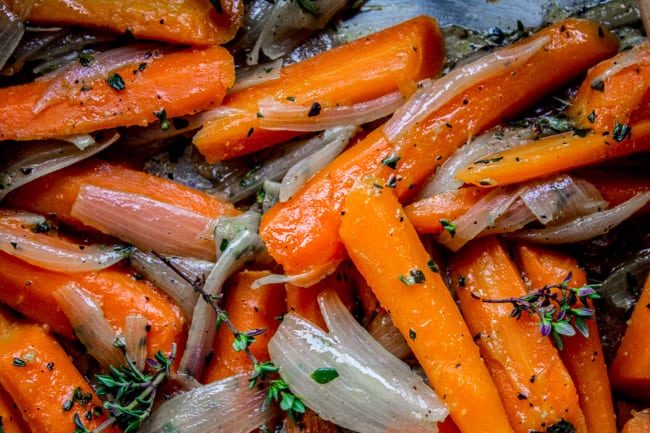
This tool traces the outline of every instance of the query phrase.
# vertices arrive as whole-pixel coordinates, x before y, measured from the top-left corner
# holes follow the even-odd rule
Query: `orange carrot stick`
[[[316,102],[322,107],[334,107],[338,105],[349,105],[373,99],[397,90],[410,94],[419,80],[434,76],[440,72],[444,59],[442,35],[433,17],[419,17],[282,69],[280,78],[242,90],[226,97],[224,107],[243,111],[223,118],[207,122],[195,136],[193,142],[208,161],[214,162],[252,152],[299,135],[298,132],[266,130],[260,128],[258,101],[270,97],[283,102],[290,100],[301,106],[309,107]]]
[[[163,108],[168,118],[194,113],[219,105],[227,90],[234,82],[234,69],[232,56],[223,48],[218,46],[201,50],[190,49],[164,55],[148,64],[141,72],[137,66],[127,66],[112,72],[122,78],[124,89],[118,90],[109,84],[108,77],[97,78],[88,83],[82,83],[65,94],[63,98],[55,101],[36,114],[33,110],[49,85],[50,81],[36,82],[0,88],[0,140],[30,140],[84,133],[121,126],[140,125],[144,126],[157,120]]]
[[[456,177],[466,183],[485,186],[493,186],[511,184],[575,168],[589,165],[620,157],[650,150],[650,120],[646,120],[631,126],[631,130],[596,132],[592,131],[583,136],[568,133],[546,137],[522,146],[488,156],[479,163],[474,163],[459,171]]]
[[[100,305],[108,322],[119,334],[124,329],[126,316],[130,314],[140,314],[147,317],[150,330],[147,335],[147,353],[150,358],[159,350],[169,354],[172,343],[176,342],[182,347],[185,329],[183,316],[178,307],[166,296],[147,281],[136,279],[133,273],[122,265],[117,265],[98,272],[71,274],[63,274],[38,268],[4,253],[0,253],[0,285],[3,289],[0,293],[0,302],[10,306],[36,322],[46,325],[54,332],[68,338],[73,338],[73,330],[68,320],[56,302],[53,294],[58,288],[71,283],[77,283],[87,295],[97,300]]]
[[[444,229],[439,220],[452,221],[465,213],[479,200],[490,191],[488,189],[476,187],[469,187],[439,194],[419,200],[409,205],[404,208],[406,215],[419,233],[427,233],[436,234],[441,233]]]
[[[578,176],[592,183],[600,192],[605,200],[609,201],[609,206],[613,207],[622,203],[630,199],[640,192],[650,191],[650,173],[643,171],[625,171],[617,169],[618,170],[586,170],[578,173]],[[646,215],[650,214],[650,205],[646,205],[635,214],[640,215]]]
[[[101,402],[54,337],[46,332],[38,325],[20,322],[15,324],[0,337],[0,344],[2,348],[0,355],[0,385],[9,393],[32,432],[69,433],[76,430],[72,417],[77,417],[90,430],[99,427],[107,418]],[[119,429],[109,427],[108,431],[117,432]]]
[[[526,294],[526,289],[518,270],[503,245],[494,237],[486,237],[469,244],[453,258],[450,266],[452,283],[460,302],[463,315],[471,332],[475,335],[486,363],[496,384],[515,432],[545,431],[549,427],[564,420],[570,422],[578,432],[586,432],[586,422],[578,400],[575,386],[551,341],[540,333],[538,320],[525,314],[517,321],[510,316],[512,308],[510,304],[483,303],[482,299],[497,299],[516,298]]]
[[[28,427],[25,424],[17,408],[10,397],[2,387],[0,387],[0,427],[4,433],[29,433]]]
[[[223,12],[219,12],[211,5],[209,0],[185,0],[170,2],[153,2],[144,0],[128,1],[124,0],[107,3],[97,0],[82,0],[71,3],[64,0],[41,0],[33,3],[26,17],[30,22],[37,23],[82,26],[90,26],[118,33],[131,32],[136,38],[159,40],[181,44],[206,46],[222,44],[231,40],[239,27],[243,12],[244,3],[231,0],[220,1]],[[8,5],[14,9],[24,2],[17,0],[9,0]]]
[[[628,421],[626,423],[621,433],[646,433],[650,431],[650,409],[646,409],[641,411],[634,413],[632,418]]]
[[[635,306],[620,346],[610,367],[610,380],[615,391],[621,394],[646,401],[650,401],[650,335],[648,331],[650,324],[650,278],[647,278],[640,296]]]
[[[600,63],[589,70],[578,91],[567,110],[566,114],[573,119],[577,127],[593,129],[599,131],[613,130],[617,122],[621,124],[635,123],[647,117],[641,117],[648,109],[648,83],[650,83],[650,44],[645,42]]]
[[[233,276],[224,289],[225,297],[223,308],[227,312],[228,318],[235,327],[242,332],[265,328],[265,332],[255,337],[256,341],[248,347],[259,362],[266,362],[269,358],[267,347],[268,342],[280,324],[278,319],[286,310],[284,287],[282,284],[269,284],[253,290],[252,285],[254,281],[269,274],[264,271],[243,271]],[[234,340],[233,334],[223,323],[216,334],[212,358],[206,366],[202,376],[202,383],[210,383],[233,375],[252,371],[251,361],[244,352],[235,352],[232,345]]]
[[[551,37],[551,41],[514,72],[508,70],[470,88],[453,98],[432,114],[393,146],[388,141],[380,128],[372,132],[363,140],[342,154],[312,179],[289,201],[275,206],[263,216],[260,233],[270,253],[289,275],[311,272],[311,276],[304,284],[312,283],[333,271],[346,254],[336,234],[339,227],[344,198],[356,179],[379,170],[384,182],[394,179],[396,195],[406,202],[439,164],[470,137],[516,114],[548,92],[566,82],[596,62],[615,53],[617,46],[616,38],[597,24],[582,20],[566,20],[548,27],[521,44],[533,43],[541,38]],[[395,171],[381,163],[395,148],[401,149]]]
[[[372,180],[364,180],[354,187],[348,195],[340,229],[341,238],[353,262],[364,277],[382,305],[390,314],[393,322],[405,338],[437,393],[448,406],[452,418],[462,433],[479,432],[513,432],[495,386],[451,295],[439,275],[431,270],[430,258],[391,190],[374,186]]]
[[[609,380],[596,320],[587,320],[589,336],[586,338],[580,335],[564,339],[564,347],[559,354],[576,386],[581,407],[585,416],[588,433],[617,433],[616,421]],[[550,284],[561,284],[570,272],[573,278],[568,282],[568,287],[581,287],[587,284],[586,273],[573,258],[563,253],[546,248],[524,245],[517,245],[514,250],[516,258],[522,272],[532,288],[540,288]]]

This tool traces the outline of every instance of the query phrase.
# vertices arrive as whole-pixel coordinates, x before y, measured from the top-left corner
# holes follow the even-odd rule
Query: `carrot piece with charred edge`
[[[489,192],[488,189],[477,187],[467,187],[452,191],[442,193],[421,199],[409,205],[404,208],[406,215],[419,233],[437,234],[445,230],[439,220],[444,220],[453,221],[465,213],[479,200]]]
[[[541,335],[537,318],[524,313],[518,321],[511,316],[512,306],[508,303],[486,303],[482,300],[517,298],[526,294],[526,288],[517,268],[510,258],[508,251],[496,237],[478,238],[453,257],[450,264],[452,285],[459,299],[463,317],[481,349],[481,353],[498,389],[515,432],[546,431],[548,427],[564,420],[570,422],[578,432],[587,432],[587,427],[583,412],[580,407],[575,385],[550,339]]]
[[[260,127],[258,101],[270,97],[282,102],[291,102],[309,107],[316,103],[323,107],[333,107],[339,105],[349,105],[373,99],[398,90],[408,94],[413,92],[419,80],[437,75],[441,70],[444,60],[443,38],[435,19],[425,16],[421,16],[395,26],[325,52],[282,69],[279,79],[263,83],[229,95],[224,100],[223,107],[244,111],[240,113],[234,112],[226,117],[209,121],[195,135],[193,142],[209,162],[240,156],[298,136],[300,132],[265,130]]]
[[[53,216],[59,221],[77,228],[87,228],[70,215],[80,189],[84,185],[90,185],[109,188],[125,192],[139,194],[158,201],[185,209],[214,219],[221,215],[232,216],[239,214],[233,205],[217,198],[169,180],[112,163],[90,159],[39,178],[13,191],[5,199],[5,206],[26,210],[44,215]]]
[[[390,314],[393,322],[405,338],[440,398],[449,408],[451,417],[462,432],[506,433],[512,431],[497,390],[450,293],[439,275],[430,269],[430,257],[421,243],[415,230],[406,217],[397,199],[389,188],[375,186],[373,179],[364,179],[352,188],[345,202],[345,210],[340,229],[340,235],[350,257],[373,291],[381,304]],[[478,410],[482,416],[475,416]]]
[[[224,289],[225,297],[223,308],[228,313],[228,319],[239,331],[244,332],[259,329],[266,329],[262,334],[255,336],[255,342],[248,347],[259,362],[269,361],[267,346],[270,339],[280,324],[279,318],[286,310],[284,284],[275,284],[265,285],[255,289],[251,287],[254,281],[269,274],[267,271],[243,271],[234,275],[227,283]],[[226,325],[222,324],[218,330],[213,347],[213,356],[207,364],[201,379],[203,383],[210,383],[233,375],[252,371],[252,364],[245,352],[234,352],[233,345],[234,337]]]
[[[587,320],[589,338],[578,335],[563,340],[564,347],[559,354],[576,386],[581,407],[585,416],[588,433],[617,433],[616,420],[607,368],[604,357],[597,324],[595,320]],[[581,287],[587,284],[585,270],[579,267],[577,261],[566,254],[547,248],[519,244],[514,247],[515,258],[525,278],[534,290],[550,284],[561,284],[570,272],[572,276],[567,287]]]
[[[592,129],[599,131],[612,131],[617,123],[625,125],[647,118],[647,113],[650,106],[648,87],[650,80],[650,44],[644,42],[629,50],[624,51],[615,56],[600,63],[589,70],[578,91],[567,109],[566,114],[573,119],[577,127]]]
[[[627,421],[622,430],[621,433],[646,433],[650,432],[650,409],[645,409],[638,412],[633,413],[633,417]]]
[[[243,1],[225,0],[220,1],[222,11],[217,11],[208,0],[156,1],[143,0],[129,1],[124,0],[107,3],[97,0],[83,0],[73,3],[63,0],[40,0],[33,3],[26,17],[31,23],[82,26],[90,26],[122,34],[128,31],[139,39],[161,40],[173,43],[198,46],[220,45],[229,41],[233,38],[241,23],[244,7]],[[21,2],[17,0],[9,0],[8,4],[15,11]]]
[[[0,345],[2,349],[0,356],[0,384],[12,398],[26,423],[33,432],[68,433],[75,430],[73,417],[77,417],[90,430],[95,429],[107,419],[106,411],[102,408],[102,403],[74,365],[68,355],[52,335],[43,330],[39,325],[23,322],[16,322],[0,336]],[[117,428],[109,427],[106,432],[119,432]]]
[[[584,136],[568,133],[546,137],[521,146],[488,156],[480,163],[474,163],[459,171],[456,177],[466,183],[483,186],[496,186],[516,183],[564,171],[650,150],[650,120],[645,120],[624,130],[599,132],[591,131]]]
[[[111,73],[123,78],[124,87],[121,91],[111,87],[106,77],[100,77],[84,84],[84,90],[74,89],[36,114],[33,109],[49,85],[50,81],[34,82],[0,88],[0,140],[31,140],[86,133],[123,126],[139,125],[144,126],[158,120],[156,114],[164,109],[166,116],[170,118],[199,112],[219,105],[229,88],[234,82],[234,63],[231,55],[223,48],[218,46],[205,49],[190,49],[167,54],[152,61],[142,72],[135,66],[137,73],[133,73],[134,66],[125,66]]]
[[[521,44],[525,44],[543,37],[551,37],[551,42],[513,73],[508,70],[470,88],[445,104],[394,145],[401,150],[395,171],[381,163],[395,149],[387,140],[380,128],[373,131],[363,140],[342,154],[313,178],[287,202],[276,205],[263,216],[260,233],[270,253],[278,263],[282,264],[286,273],[294,275],[310,272],[310,278],[305,279],[303,285],[311,284],[334,270],[346,254],[337,236],[344,198],[356,179],[379,170],[379,176],[385,181],[395,178],[395,191],[401,201],[406,202],[411,199],[417,188],[458,146],[467,142],[468,138],[508,118],[512,117],[553,89],[564,84],[593,64],[615,53],[618,46],[617,38],[599,25],[590,21],[570,19],[549,26]]]
[[[0,253],[0,285],[3,289],[0,293],[0,301],[20,312],[36,322],[46,325],[54,332],[67,338],[75,338],[70,323],[57,304],[53,295],[57,288],[72,283],[78,284],[87,295],[98,301],[109,324],[119,332],[124,329],[126,316],[131,313],[137,313],[147,317],[150,329],[147,335],[147,353],[150,358],[159,350],[168,354],[174,341],[181,349],[185,336],[185,323],[180,309],[165,295],[149,282],[137,279],[125,266],[120,264],[97,272],[70,274],[59,273],[39,268],[4,253]]]
[[[613,362],[610,367],[610,381],[615,392],[646,402],[650,402],[650,335],[648,331],[650,327],[650,276],[646,280],[640,296],[634,308],[624,335]]]

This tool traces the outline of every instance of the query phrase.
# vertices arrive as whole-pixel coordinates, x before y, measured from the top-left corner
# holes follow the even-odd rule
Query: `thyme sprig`
[[[266,331],[265,329],[255,329],[247,331],[241,331],[230,321],[227,312],[218,304],[220,296],[212,296],[203,290],[201,281],[192,281],[178,268],[156,252],[153,252],[174,272],[193,286],[194,290],[210,305],[217,315],[217,327],[226,325],[234,337],[233,350],[237,352],[244,352],[252,363],[252,372],[249,378],[249,388],[253,388],[259,383],[267,383],[267,394],[262,407],[263,411],[268,409],[273,402],[278,403],[281,410],[285,411],[295,423],[306,410],[306,407],[302,401],[290,391],[288,384],[282,379],[275,378],[279,368],[270,361],[260,362],[250,349],[250,345],[256,341],[255,337]]]
[[[104,405],[110,416],[103,424],[91,432],[86,430],[81,433],[99,433],[109,426],[116,424],[126,433],[133,432],[137,430],[145,419],[150,415],[158,387],[170,376],[170,368],[173,363],[176,353],[176,345],[173,343],[169,357],[160,351],[154,355],[154,359],[147,359],[147,363],[152,373],[145,373],[139,370],[133,361],[125,351],[126,364],[117,368],[110,366],[109,374],[95,376],[99,383],[95,394],[110,396]],[[124,349],[124,343],[117,339],[115,346]]]
[[[585,337],[590,336],[586,320],[593,319],[595,311],[591,305],[590,301],[601,297],[596,291],[600,284],[589,284],[577,288],[567,287],[573,276],[570,271],[566,277],[560,284],[551,284],[529,292],[524,296],[517,298],[493,299],[481,299],[487,303],[510,303],[514,306],[510,316],[519,320],[525,312],[529,316],[538,315],[540,332],[545,337],[550,336],[557,348],[561,350],[564,348],[562,337],[572,337],[578,332]]]

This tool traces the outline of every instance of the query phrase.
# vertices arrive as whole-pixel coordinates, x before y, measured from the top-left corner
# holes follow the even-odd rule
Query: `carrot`
[[[363,140],[342,154],[312,179],[287,202],[275,206],[263,216],[260,233],[270,253],[288,274],[312,273],[307,285],[333,271],[346,254],[337,236],[344,198],[356,179],[379,170],[379,175],[384,181],[395,180],[395,193],[404,202],[409,200],[424,180],[460,145],[467,142],[468,138],[516,114],[554,88],[560,86],[595,62],[615,53],[617,46],[616,38],[597,24],[588,21],[571,19],[559,22],[520,44],[533,43],[541,38],[551,37],[551,41],[518,69],[498,74],[481,83],[476,84],[450,100],[392,146],[379,128],[373,131]],[[395,148],[402,149],[395,171],[382,163]]]
[[[484,303],[482,299],[498,299],[515,298],[525,295],[526,289],[518,270],[502,243],[495,237],[486,237],[474,241],[453,257],[450,265],[452,282],[460,303],[463,315],[471,332],[475,336],[484,358],[498,389],[515,432],[545,431],[552,425],[556,425],[562,421],[568,421],[580,432],[587,432],[585,419],[579,404],[575,386],[556,349],[548,338],[541,336],[538,319],[525,314],[517,321],[510,316],[512,308],[510,304],[500,304]]]
[[[235,327],[242,332],[265,328],[265,332],[255,337],[255,342],[250,345],[250,350],[259,362],[263,362],[269,359],[267,347],[268,342],[280,323],[278,319],[285,311],[286,305],[284,301],[284,288],[282,284],[272,284],[263,286],[257,289],[251,287],[254,281],[269,274],[265,271],[244,271],[234,275],[229,281],[224,289],[225,297],[223,308],[228,313],[228,318]],[[202,383],[210,383],[233,375],[252,371],[251,361],[244,352],[235,352],[232,346],[234,339],[232,332],[223,323],[217,332],[213,349],[213,356],[207,364],[202,376]]]
[[[440,276],[431,269],[430,257],[422,245],[413,227],[405,216],[402,208],[390,189],[377,187],[372,179],[365,179],[351,189],[345,203],[345,210],[340,229],[341,238],[351,259],[364,277],[382,305],[390,314],[394,324],[406,339],[436,392],[449,408],[452,419],[462,432],[506,433],[512,431],[496,388],[453,299]]]
[[[234,69],[232,56],[223,48],[219,46],[200,50],[190,49],[162,55],[143,68],[131,65],[120,68],[111,73],[122,78],[124,86],[120,91],[110,85],[107,77],[101,77],[88,82],[71,85],[80,87],[66,92],[59,100],[55,100],[38,113],[33,110],[51,82],[47,81],[10,86],[0,89],[0,140],[31,140],[85,133],[122,126],[146,125],[155,121],[162,116],[162,109],[169,118],[198,112],[219,105],[228,89],[234,82]]]
[[[97,427],[108,418],[101,402],[54,337],[35,324],[23,322],[17,322],[0,337],[0,344],[3,350],[0,354],[0,385],[9,393],[32,432],[68,433],[76,429],[72,418],[77,417],[90,431]],[[118,428],[110,428],[106,431],[118,432]]]
[[[41,0],[34,3],[26,17],[30,22],[42,24],[54,24],[93,27],[119,33],[129,32],[137,38],[158,40],[181,44],[206,46],[222,44],[231,40],[239,27],[243,14],[243,3],[231,0],[221,1],[222,11],[218,12],[211,4],[209,0],[184,0],[172,2],[128,1],[124,0],[108,3],[97,0],[81,0],[72,4],[64,0]],[[20,0],[9,0],[7,4],[15,10],[20,4]]]
[[[650,431],[650,409],[647,409],[634,413],[632,418],[625,424],[621,433],[646,433]]]
[[[650,344],[648,331],[650,324],[650,278],[647,278],[639,298],[634,308],[626,330],[613,362],[610,367],[610,380],[615,391],[623,395],[642,400],[646,402],[650,401]]]
[[[559,354],[576,386],[581,407],[585,416],[588,432],[599,433],[617,433],[616,421],[609,380],[596,320],[587,321],[589,337],[585,338],[580,335],[564,339],[564,347]],[[532,288],[540,288],[549,284],[560,284],[570,272],[572,277],[568,284],[569,287],[581,287],[587,284],[585,270],[579,267],[576,260],[565,254],[554,250],[521,244],[516,246],[514,250],[519,267]]]
[[[586,170],[578,173],[578,176],[583,178],[593,184],[600,192],[605,200],[609,201],[609,206],[613,207],[622,203],[630,199],[640,192],[650,191],[650,174],[645,171],[626,171],[619,169],[614,170]],[[650,205],[646,205],[635,214],[640,215],[650,215]]]
[[[212,162],[249,153],[296,136],[299,132],[266,130],[260,128],[258,101],[270,97],[278,101],[288,102],[287,97],[299,105],[309,107],[318,102],[322,108],[340,105],[350,105],[379,97],[397,90],[412,92],[416,83],[423,78],[431,77],[439,73],[444,61],[443,38],[435,19],[421,16],[396,26],[328,51],[282,69],[280,78],[233,93],[225,98],[224,107],[244,111],[207,122],[195,136],[193,142],[208,161]]]
[[[63,274],[38,268],[4,253],[0,253],[0,285],[3,289],[0,293],[0,301],[35,321],[45,325],[54,332],[67,338],[73,338],[73,330],[68,320],[56,302],[53,294],[58,288],[71,283],[77,283],[87,295],[97,300],[101,306],[107,320],[119,334],[124,328],[126,316],[132,313],[140,314],[146,317],[151,328],[147,335],[147,353],[150,358],[159,350],[168,353],[173,342],[182,343],[185,331],[184,320],[179,308],[149,282],[136,279],[133,273],[122,265],[117,265],[98,272],[71,274]]]
[[[19,411],[18,411],[10,397],[2,387],[0,387],[0,431],[7,433],[28,433],[29,431],[22,418]]]
[[[618,157],[634,154],[650,150],[650,120],[645,120],[632,126],[629,132],[625,130],[599,132],[591,131],[584,136],[568,133],[546,137],[522,146],[488,156],[479,163],[474,163],[459,171],[456,177],[464,182],[476,185],[493,186],[511,184],[605,161]]]
[[[436,234],[441,233],[444,229],[439,220],[452,221],[465,213],[479,200],[490,191],[486,189],[477,187],[468,187],[439,194],[419,200],[409,205],[404,208],[406,215],[419,233],[425,233]]]
[[[331,422],[323,420],[318,414],[313,411],[308,409],[304,414],[299,422],[297,423],[292,420],[287,416],[284,426],[282,431],[286,433],[338,433],[342,430]]]
[[[590,69],[567,110],[566,114],[573,119],[577,127],[593,129],[599,131],[613,130],[616,123],[625,124],[636,123],[640,120],[648,117],[642,113],[647,113],[649,106],[649,99],[648,84],[650,80],[650,45],[646,41],[633,48],[604,61]]]

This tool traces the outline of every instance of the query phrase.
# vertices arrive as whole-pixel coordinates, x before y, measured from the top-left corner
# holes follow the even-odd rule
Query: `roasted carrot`
[[[101,77],[85,83],[71,84],[72,88],[38,112],[33,111],[42,96],[46,92],[51,81],[34,82],[0,88],[0,140],[31,140],[85,133],[122,126],[146,125],[159,119],[163,112],[169,118],[195,113],[219,105],[228,89],[234,82],[234,65],[232,57],[224,48],[217,46],[205,49],[190,49],[162,55],[141,69],[138,65],[122,67],[111,73],[111,77],[121,77],[123,85],[109,84],[109,77]]]
[[[445,230],[439,220],[452,221],[465,213],[479,200],[490,191],[488,189],[476,187],[468,187],[439,194],[419,200],[409,205],[404,208],[406,215],[419,233],[427,233],[436,234]]]
[[[331,422],[323,420],[318,414],[311,410],[307,410],[298,424],[288,417],[285,422],[285,428],[283,428],[283,432],[288,433],[340,433],[340,428]]]
[[[630,199],[640,192],[650,191],[650,173],[643,171],[627,171],[620,169],[614,170],[586,170],[578,173],[578,176],[592,183],[600,192],[605,200],[609,201],[609,206],[613,207],[622,203]],[[650,214],[650,205],[646,205],[635,214],[640,215],[646,215]]]
[[[73,338],[73,330],[68,320],[56,303],[53,293],[58,288],[71,283],[76,283],[91,297],[101,305],[106,319],[119,334],[124,329],[126,316],[132,312],[146,316],[151,327],[147,335],[147,351],[149,358],[161,349],[165,354],[170,351],[172,343],[176,342],[182,345],[185,331],[184,320],[179,308],[167,297],[151,284],[146,281],[138,279],[121,264],[98,272],[71,274],[63,274],[38,268],[4,253],[0,253],[0,285],[4,288],[0,292],[0,301],[22,313],[36,322],[48,326],[53,332],[68,338]]]
[[[341,238],[351,259],[364,277],[382,305],[390,314],[393,322],[405,338],[440,398],[448,405],[451,417],[462,432],[512,432],[511,427],[495,386],[452,297],[438,273],[433,271],[430,257],[422,245],[415,230],[406,217],[398,201],[389,188],[375,186],[371,178],[358,183],[350,192],[346,200],[340,230]],[[474,415],[481,412],[480,418]]]
[[[647,118],[648,105],[650,94],[648,94],[648,83],[650,83],[650,44],[645,42],[600,63],[589,70],[578,91],[567,110],[566,114],[573,119],[577,127],[593,129],[599,131],[612,131],[617,123],[625,125]]]
[[[118,33],[130,32],[137,38],[158,40],[181,44],[206,46],[226,43],[232,39],[241,23],[244,6],[242,2],[231,0],[220,1],[222,11],[217,11],[208,0],[184,0],[172,2],[130,1],[125,0],[108,3],[96,0],[81,0],[72,4],[64,0],[42,0],[33,3],[26,17],[32,23],[83,26],[90,26]],[[19,0],[8,0],[9,7],[16,8],[23,2]]]
[[[172,251],[161,250],[161,237],[157,237],[159,253],[178,254],[181,250],[187,255],[209,259],[214,259],[215,253],[214,241],[210,236],[210,222],[221,215],[232,216],[239,213],[232,204],[172,181],[114,164],[95,160],[88,160],[38,179],[14,191],[5,198],[7,206],[56,217],[53,220],[82,229],[89,228],[72,215],[80,190],[89,186],[105,188],[110,192],[125,193],[142,197],[139,207],[135,209],[119,202],[112,202],[110,206],[105,207],[105,211],[112,210],[123,216],[142,220],[147,216],[152,218],[151,224],[155,223],[157,232],[173,243],[168,244]],[[197,227],[198,232],[193,234],[195,239],[188,245],[187,240],[173,236],[181,229],[189,229],[190,223],[177,227],[183,222],[180,217],[163,219],[157,218],[155,212],[145,210],[146,199],[152,200],[151,204],[160,203],[188,212],[204,220],[202,226]],[[124,239],[144,249],[156,247],[144,232],[131,233],[132,239]],[[96,229],[113,235],[114,228],[96,224]]]
[[[546,137],[522,146],[487,156],[479,163],[474,163],[459,171],[456,177],[466,183],[484,186],[493,186],[511,184],[580,167],[591,165],[618,157],[634,154],[650,150],[650,120],[645,120],[624,130],[599,132],[591,131],[584,136],[568,133]]]
[[[263,216],[260,233],[271,255],[283,266],[286,273],[293,274],[311,273],[311,278],[304,284],[312,283],[336,268],[336,264],[346,256],[336,233],[339,227],[344,198],[356,179],[379,170],[383,181],[395,180],[395,191],[401,201],[408,201],[422,183],[445,158],[470,137],[516,114],[548,92],[564,83],[596,62],[615,53],[617,46],[616,38],[596,23],[573,19],[559,22],[543,30],[529,40],[519,42],[524,45],[549,36],[550,42],[518,69],[493,76],[485,82],[478,83],[455,97],[428,117],[393,146],[388,141],[380,128],[373,131],[363,140],[345,152],[313,178],[290,201],[275,206]],[[395,148],[402,149],[395,170],[382,164]]]
[[[650,401],[650,335],[647,331],[650,324],[650,278],[647,278],[639,298],[634,308],[626,330],[613,362],[610,367],[610,379],[613,389],[617,392],[646,402]]]
[[[580,335],[564,339],[564,347],[559,353],[561,358],[576,386],[581,407],[585,416],[588,433],[617,433],[616,420],[607,370],[596,321],[590,320],[586,322],[590,335],[586,338]],[[550,284],[561,284],[570,272],[572,277],[568,283],[568,287],[581,287],[587,284],[585,270],[579,267],[576,260],[566,254],[547,248],[543,248],[521,244],[515,247],[514,252],[520,268],[531,287],[537,289]]]
[[[22,418],[19,411],[18,411],[10,397],[2,387],[0,387],[0,423],[1,431],[5,433],[28,433],[29,431]]]
[[[107,417],[101,402],[54,337],[45,331],[39,325],[22,322],[17,322],[0,337],[0,344],[2,348],[0,355],[0,385],[9,393],[32,432],[67,433],[75,430],[74,418],[78,418],[90,431],[103,423]],[[109,427],[108,431],[118,432],[118,429]]]
[[[228,318],[235,327],[242,332],[260,329],[266,329],[263,333],[255,337],[255,341],[249,348],[258,361],[263,362],[269,359],[267,347],[268,342],[280,323],[279,318],[286,310],[284,287],[282,284],[272,284],[263,286],[257,289],[251,287],[254,281],[269,274],[265,271],[242,271],[231,278],[224,289],[225,296],[224,309],[228,313]],[[252,362],[244,352],[235,352],[232,346],[234,339],[232,332],[225,325],[221,325],[217,333],[213,347],[213,354],[202,375],[202,382],[207,384],[233,375],[252,371]]]
[[[298,132],[266,130],[260,128],[259,110],[258,103],[262,98],[270,98],[287,103],[288,99],[301,106],[311,107],[316,102],[321,108],[355,104],[376,98],[397,90],[407,93],[412,93],[417,82],[423,78],[432,77],[439,73],[444,61],[443,38],[435,19],[421,16],[396,26],[328,51],[282,69],[280,78],[233,93],[225,98],[224,107],[242,111],[223,118],[207,122],[195,136],[193,142],[208,161],[222,160],[249,153],[299,135]]]
[[[646,433],[650,431],[650,409],[646,409],[641,411],[634,413],[632,418],[626,422],[621,432],[622,433]]]
[[[505,247],[496,237],[486,237],[474,241],[453,257],[450,265],[453,287],[460,301],[461,309],[466,322],[481,349],[481,353],[495,382],[515,432],[546,431],[550,426],[565,421],[570,422],[578,432],[587,432],[585,419],[580,406],[575,386],[556,349],[548,338],[541,335],[537,318],[524,314],[518,321],[511,317],[512,306],[506,303],[502,304],[486,303],[482,300],[516,298],[526,294],[526,288],[517,268]]]

